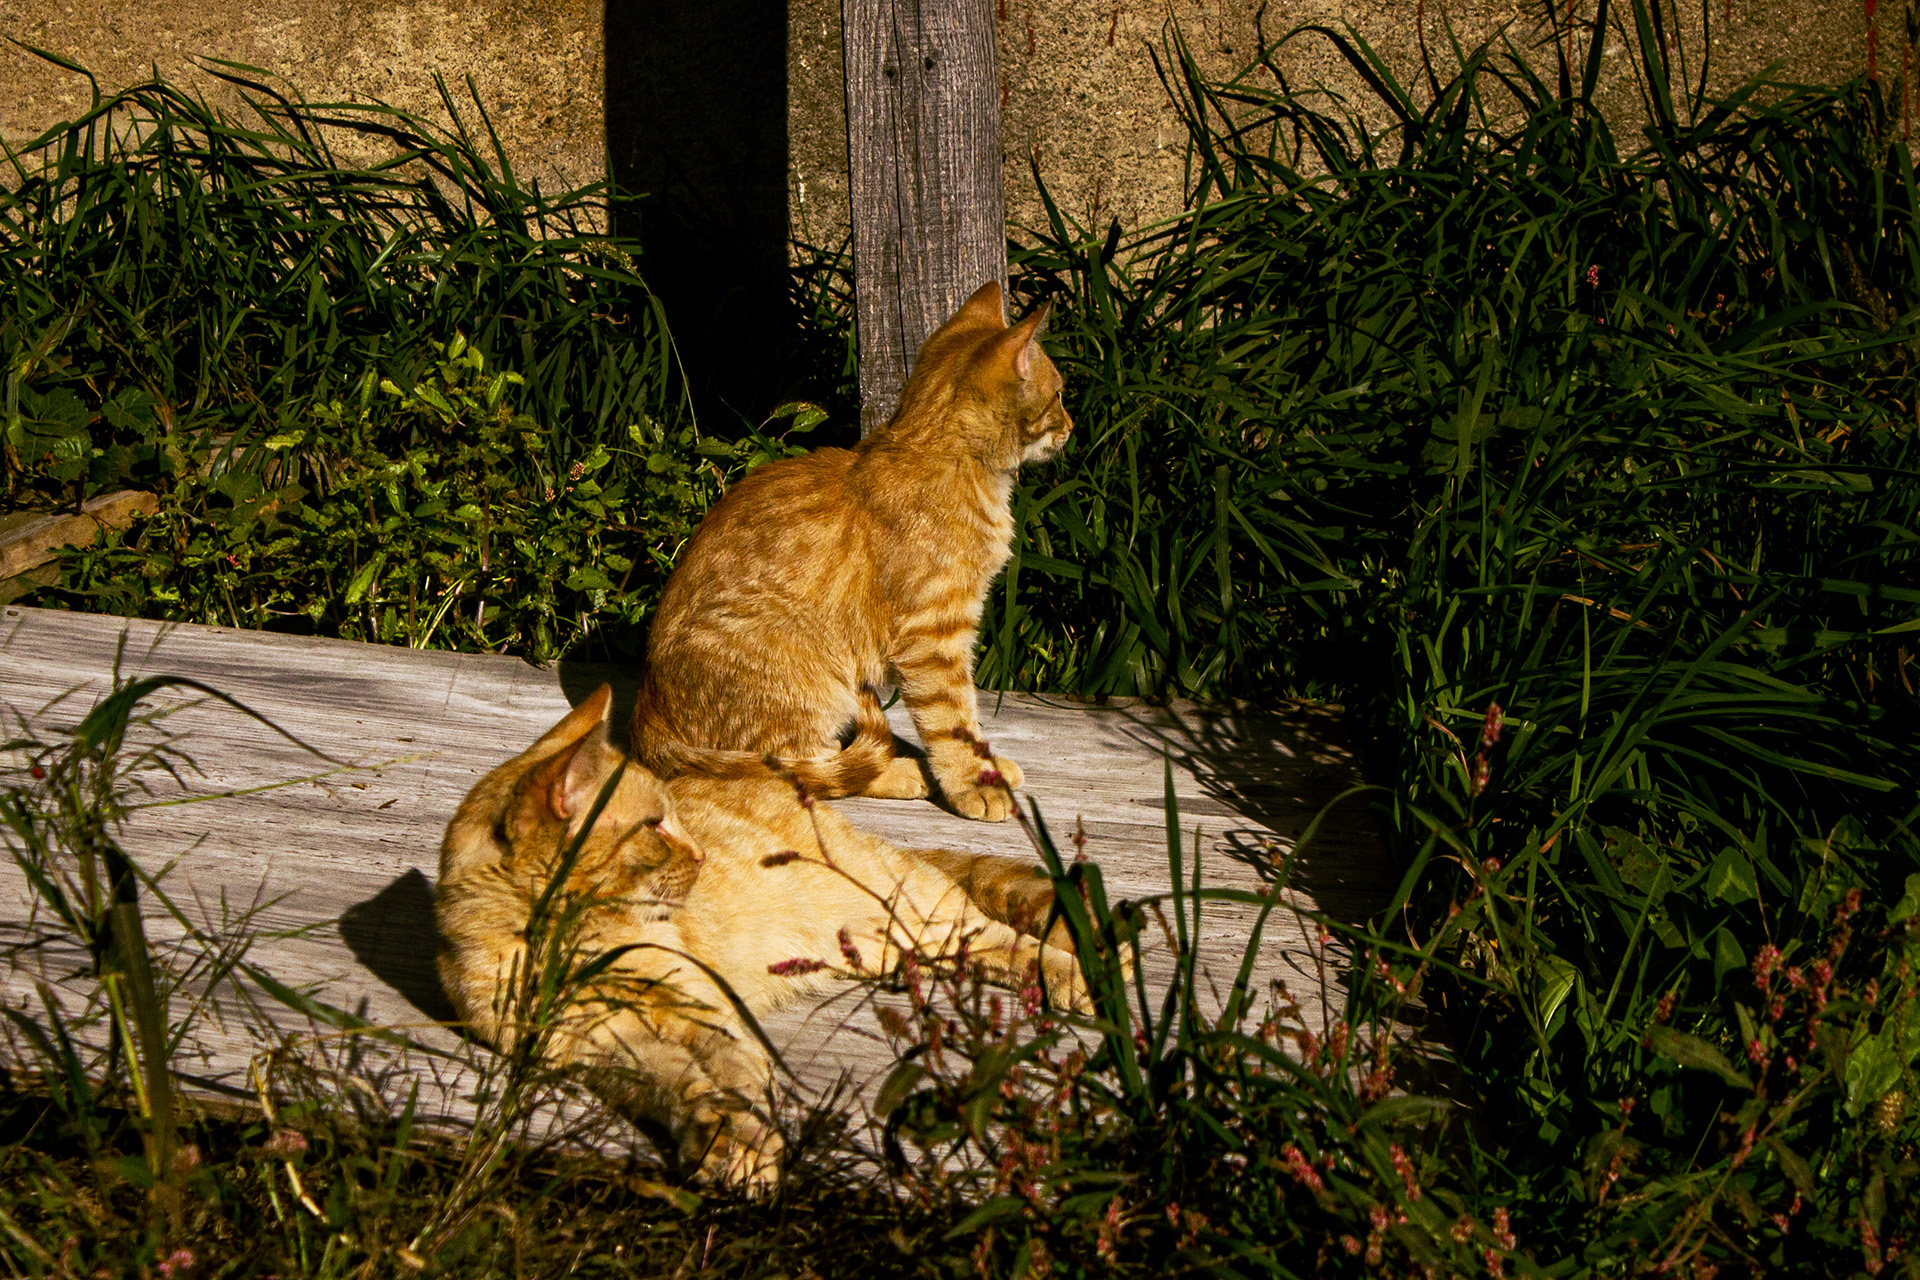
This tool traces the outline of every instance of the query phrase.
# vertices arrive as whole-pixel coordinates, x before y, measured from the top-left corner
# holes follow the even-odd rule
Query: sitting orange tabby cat
[[[666,586],[651,627],[646,670],[631,733],[637,758],[661,774],[733,770],[773,753],[818,795],[924,796],[928,789],[916,761],[892,757],[893,738],[878,713],[877,688],[896,682],[928,749],[931,772],[952,809],[968,818],[1005,819],[1023,775],[1012,760],[995,759],[984,783],[972,673],[973,649],[987,590],[1011,554],[1011,489],[1020,464],[1052,456],[1073,426],[1062,404],[1062,379],[1037,340],[1048,307],[1009,328],[998,284],[982,286],[922,347],[894,418],[850,450],[827,448],[762,467],[738,482],[703,519]],[[832,755],[850,723],[860,732],[844,756]]]
[[[1049,990],[1077,1009],[1088,1003],[1072,952],[1017,931],[1013,924],[1046,920],[1052,888],[1031,865],[989,855],[897,848],[857,830],[824,805],[801,807],[791,785],[765,773],[757,780],[687,775],[665,784],[643,767],[629,762],[572,866],[566,892],[592,896],[574,939],[582,954],[620,952],[570,1000],[546,1051],[556,1065],[584,1067],[593,1086],[630,1118],[669,1135],[671,1148],[707,1178],[758,1189],[774,1181],[781,1144],[778,1132],[752,1110],[772,1085],[770,1059],[719,985],[757,1014],[843,979],[887,974],[904,962],[966,955],[994,980],[1021,986],[1043,970]],[[457,1012],[482,1038],[503,1049],[516,1034],[512,987],[525,962],[530,912],[623,756],[607,740],[610,689],[604,685],[521,755],[495,769],[475,786],[446,829],[436,901],[442,982]]]

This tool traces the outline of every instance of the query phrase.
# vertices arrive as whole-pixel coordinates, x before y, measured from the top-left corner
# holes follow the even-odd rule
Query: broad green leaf
[[[990,1198],[965,1217],[945,1235],[945,1239],[958,1239],[973,1233],[980,1228],[1020,1212],[1026,1207],[1027,1201],[1021,1196],[1003,1195]]]
[[[1725,846],[1709,867],[1706,880],[1706,890],[1709,896],[1731,905],[1752,900],[1757,896],[1757,887],[1752,866],[1744,854],[1732,846]]]
[[[1535,993],[1540,1023],[1549,1035],[1554,1035],[1556,1019],[1566,1001],[1579,988],[1580,976],[1578,971],[1571,963],[1558,956],[1548,955],[1541,958],[1535,968]]]
[[[421,382],[416,385],[413,392],[414,398],[430,407],[444,419],[450,422],[458,418],[459,414],[451,402],[438,390]]]
[[[1664,1025],[1656,1025],[1648,1033],[1649,1044],[1653,1051],[1685,1066],[1714,1073],[1737,1087],[1752,1088],[1752,1082],[1736,1069],[1716,1046],[1697,1036],[1681,1032]]]
[[[1900,923],[1920,912],[1920,872],[1906,876],[1903,895],[1890,910],[1888,918],[1891,923]]]
[[[1358,1123],[1363,1126],[1380,1126],[1411,1121],[1416,1122],[1434,1119],[1452,1111],[1452,1104],[1443,1099],[1408,1095],[1383,1099],[1373,1104],[1362,1114]]]
[[[1847,1059],[1844,1074],[1847,1110],[1850,1115],[1857,1117],[1889,1091],[1899,1081],[1907,1066],[1901,1045],[1895,1041],[1895,1028],[1888,1027],[1853,1047]]]
[[[386,551],[379,551],[354,575],[349,583],[344,594],[345,603],[352,604],[360,602],[368,593],[376,577],[384,566],[387,556]]]
[[[1788,1147],[1785,1143],[1775,1136],[1768,1136],[1765,1140],[1792,1184],[1803,1195],[1812,1195],[1816,1186],[1814,1173],[1807,1161]]]
[[[896,1064],[877,1094],[874,1105],[874,1116],[885,1120],[927,1075],[926,1069],[913,1060],[902,1060]]]
[[[1748,961],[1731,929],[1721,926],[1714,933],[1714,977],[1717,985],[1729,972],[1745,971]]]
[[[667,1202],[684,1215],[691,1216],[699,1212],[705,1202],[702,1196],[686,1189],[640,1177],[632,1177],[625,1180],[622,1185],[638,1194]]]

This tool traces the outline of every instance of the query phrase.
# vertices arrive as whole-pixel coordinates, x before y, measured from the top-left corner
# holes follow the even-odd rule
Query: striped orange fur
[[[666,782],[624,759],[607,741],[612,689],[603,685],[530,747],[477,782],[445,830],[436,898],[441,980],[460,1018],[482,1039],[503,1051],[526,1043],[528,938],[537,903],[571,918],[569,969],[539,1053],[553,1067],[572,1069],[623,1115],[669,1138],[666,1151],[709,1180],[760,1190],[774,1185],[785,1141],[765,1113],[774,1067],[752,1018],[848,983],[901,977],[910,966],[962,961],[981,977],[1085,1014],[1094,1006],[1063,921],[1040,938],[1053,910],[1054,887],[1039,867],[993,854],[898,847],[857,828],[827,804],[800,804],[792,786],[761,768],[757,779],[685,775]],[[548,897],[564,851],[577,845],[568,878]]]
[[[1053,455],[1071,431],[1059,374],[1038,341],[1047,306],[1009,327],[999,285],[985,284],[923,345],[894,417],[852,449],[825,449],[762,467],[744,478],[706,515],[665,588],[654,622],[631,736],[637,756],[656,773],[723,772],[726,762],[771,754],[821,796],[860,794],[907,798],[929,793],[919,763],[892,755],[892,738],[873,729],[878,690],[896,684],[927,747],[931,777],[955,812],[972,818],[1005,819],[1022,770],[1009,759],[975,755],[980,741],[972,676],[975,642],[987,590],[1011,553],[1011,490],[1020,464]],[[850,726],[858,732],[849,751],[839,751]]]

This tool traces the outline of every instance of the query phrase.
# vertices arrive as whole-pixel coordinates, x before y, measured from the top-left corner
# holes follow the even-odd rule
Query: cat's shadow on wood
[[[453,1023],[458,1017],[441,985],[436,966],[440,938],[435,920],[433,884],[417,867],[404,872],[372,898],[349,907],[339,919],[339,933],[356,960],[405,999],[425,1018],[438,1023]]]
[[[1361,927],[1386,905],[1397,879],[1370,810],[1379,789],[1364,787],[1356,762],[1345,745],[1343,717],[1332,709],[1307,706],[1256,707],[1188,704],[1175,708],[1140,708],[1122,713],[1132,724],[1130,736],[1170,753],[1173,763],[1193,777],[1203,794],[1216,804],[1253,822],[1251,827],[1230,826],[1222,833],[1228,854],[1272,880],[1284,865],[1289,884],[1307,894],[1317,908],[1341,922]],[[1183,814],[1183,826],[1218,819]],[[1276,850],[1269,837],[1278,837],[1282,847]]]

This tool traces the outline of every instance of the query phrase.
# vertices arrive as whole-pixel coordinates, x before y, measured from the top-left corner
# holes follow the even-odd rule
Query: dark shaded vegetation
[[[175,1221],[155,1212],[152,1186],[128,1117],[102,1106],[101,1122],[119,1126],[120,1141],[79,1146],[40,1098],[15,1094],[0,1102],[7,1151],[0,1172],[7,1239],[0,1250],[24,1274],[288,1276],[413,1273],[412,1233],[429,1219],[463,1172],[458,1149],[406,1125],[341,1111],[333,1098],[288,1106],[276,1124],[263,1118],[197,1121],[177,1160]],[[433,1273],[624,1275],[706,1274],[719,1276],[896,1274],[937,1223],[909,1218],[877,1190],[849,1177],[814,1179],[778,1204],[705,1200],[605,1161],[542,1153],[512,1161],[486,1187],[493,1201],[429,1256]],[[872,1240],[897,1229],[902,1244],[885,1246],[891,1261],[875,1261]]]
[[[42,508],[125,486],[159,491],[164,511],[125,547],[73,568],[52,594],[82,607],[386,641],[559,655],[596,624],[633,624],[643,615],[673,554],[739,452],[698,436],[659,307],[624,244],[603,226],[623,205],[598,186],[550,197],[516,179],[476,99],[477,135],[444,85],[450,131],[383,107],[310,106],[230,67],[253,112],[237,121],[161,82],[119,93],[19,150],[0,203],[0,345],[7,362],[5,490],[9,508]]]
[[[1018,554],[988,605],[981,683],[1075,693],[1329,698],[1349,708],[1403,879],[1373,930],[1355,934],[1345,1021],[1310,1029],[1285,1012],[1210,1022],[1176,989],[1165,1006],[1121,985],[1094,871],[1055,862],[1082,942],[1109,982],[1097,1047],[967,987],[929,988],[897,1033],[908,1054],[885,1099],[922,1271],[995,1274],[1920,1274],[1919,1015],[1920,503],[1920,196],[1896,101],[1874,86],[1744,88],[1715,100],[1687,84],[1660,6],[1638,0],[1611,19],[1637,58],[1649,126],[1633,138],[1591,106],[1597,61],[1529,59],[1503,44],[1465,53],[1453,75],[1409,91],[1353,36],[1321,31],[1366,76],[1391,127],[1379,135],[1259,64],[1228,84],[1205,82],[1172,36],[1164,65],[1192,134],[1190,211],[1137,236],[1055,220],[1016,256],[1016,291],[1060,300],[1052,341],[1080,427],[1064,461],[1022,479]],[[495,363],[528,377],[512,402],[594,475],[629,475],[634,525],[658,532],[651,583],[710,491],[696,436],[660,436],[659,489],[621,438],[639,411],[580,417],[591,397],[558,382],[480,308],[406,321],[408,339],[327,362],[327,387],[220,408],[251,459],[222,474],[277,479],[270,457],[341,449],[360,405],[432,464],[488,412]],[[187,495],[121,545],[71,554],[56,599],[226,621],[212,595],[166,600],[185,578],[155,560],[162,530],[237,527],[190,464],[103,461],[137,441],[107,411],[125,388],[76,354],[111,313],[56,299],[4,335],[24,405],[69,393],[71,418],[8,408],[12,492],[67,498],[150,465]],[[817,401],[845,391],[848,309],[830,254],[803,276]],[[316,626],[380,637],[379,609],[402,613],[398,582],[344,551]],[[602,618],[641,619],[652,587],[618,584],[587,612],[569,596],[541,648],[529,623],[512,646],[545,654]],[[383,506],[371,462],[339,483],[388,519],[431,522],[409,489]],[[688,432],[666,354],[643,421]],[[753,435],[711,450],[711,482],[783,446]],[[473,474],[558,475],[482,439]],[[422,381],[479,396],[450,419],[421,396]],[[441,623],[429,643],[497,644],[482,603],[478,634]],[[452,370],[449,324],[489,357],[468,375]],[[576,260],[555,278],[638,281]],[[469,526],[446,523],[448,555],[474,555]],[[1177,930],[1201,927],[1191,895],[1169,903]],[[32,355],[55,329],[68,363]],[[154,404],[205,403],[174,387]],[[374,369],[404,351],[412,374]]]

